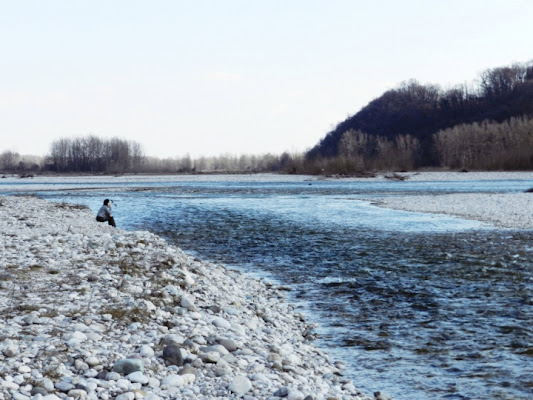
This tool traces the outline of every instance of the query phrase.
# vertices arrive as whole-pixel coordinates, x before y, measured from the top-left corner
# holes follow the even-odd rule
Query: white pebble
[[[185,381],[182,375],[169,375],[164,378],[163,379],[161,383],[163,386],[170,387],[180,387],[184,385]]]

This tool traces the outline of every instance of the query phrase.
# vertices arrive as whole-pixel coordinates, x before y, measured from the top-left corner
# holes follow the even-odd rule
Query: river
[[[376,207],[364,198],[429,193],[482,192],[518,192],[533,187],[533,181],[403,181],[320,180],[312,177],[256,176],[133,177],[121,180],[109,178],[62,179],[20,182],[20,187],[45,199],[85,204],[96,212],[105,197],[115,202],[114,214],[120,228],[151,230],[195,256],[235,268],[289,287],[288,297],[317,325],[318,345],[346,363],[346,373],[358,388],[368,393],[381,390],[398,399],[533,399],[533,232],[494,228],[487,224],[441,215],[397,211]],[[0,193],[13,193],[11,188],[0,183]]]

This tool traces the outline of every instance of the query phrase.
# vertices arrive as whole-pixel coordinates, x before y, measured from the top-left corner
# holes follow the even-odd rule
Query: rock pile
[[[234,399],[369,399],[342,376],[342,364],[330,362],[327,355],[311,343],[312,329],[284,298],[284,292],[266,283],[221,266],[194,259],[151,233],[123,231],[95,221],[91,211],[78,206],[51,203],[32,197],[0,197],[0,399],[28,400],[87,399]]]

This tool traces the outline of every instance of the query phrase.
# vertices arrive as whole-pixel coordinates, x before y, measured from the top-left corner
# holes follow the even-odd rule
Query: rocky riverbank
[[[285,299],[285,290],[222,266],[194,259],[150,232],[128,232],[96,222],[90,210],[77,206],[51,203],[32,197],[0,197],[0,399],[31,400],[82,399],[234,399],[371,399],[355,388],[352,382],[343,376],[341,363],[330,360],[328,355],[312,344],[313,330]],[[387,397],[376,393],[377,398]]]
[[[401,197],[375,198],[369,199],[374,204],[384,207],[408,211],[453,215],[461,218],[482,221],[500,228],[523,229],[533,229],[533,193],[499,193],[495,194],[483,193],[455,193],[453,194],[425,195],[406,195]]]

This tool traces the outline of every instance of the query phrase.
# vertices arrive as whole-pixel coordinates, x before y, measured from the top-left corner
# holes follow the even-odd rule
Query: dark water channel
[[[190,253],[271,279],[291,287],[290,299],[305,311],[311,321],[318,323],[319,345],[328,349],[334,358],[342,358],[355,385],[367,393],[382,389],[396,399],[532,399],[533,393],[533,231],[496,230],[484,224],[444,216],[402,212],[382,209],[360,200],[370,195],[393,196],[401,194],[464,191],[514,191],[533,186],[533,182],[480,183],[441,182],[366,184],[343,182],[309,182],[303,180],[286,182],[217,181],[201,182],[167,182],[79,190],[75,184],[67,191],[40,191],[40,196],[59,201],[69,201],[89,205],[95,212],[103,197],[112,197],[117,203],[115,215],[119,225],[127,229],[146,229],[161,235]]]

